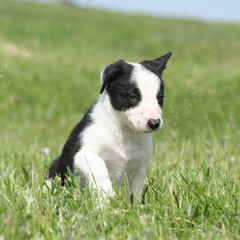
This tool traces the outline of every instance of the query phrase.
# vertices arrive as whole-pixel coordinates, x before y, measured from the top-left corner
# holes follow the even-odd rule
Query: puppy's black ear
[[[157,65],[158,71],[160,74],[166,67],[166,65],[169,59],[172,54],[171,52],[167,53],[164,55],[152,61]]]
[[[124,65],[127,63],[123,60],[118,60],[118,61],[114,63],[107,66],[101,73],[101,88],[100,93],[102,93],[109,83],[116,78],[117,75],[121,75],[124,69]]]

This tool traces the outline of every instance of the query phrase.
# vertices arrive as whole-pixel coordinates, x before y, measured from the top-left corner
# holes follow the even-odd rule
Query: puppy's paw
[[[92,184],[93,191],[95,189],[98,193],[101,199],[105,199],[109,197],[114,198],[115,196],[115,191],[113,189],[111,181],[108,179],[105,180],[100,182],[99,181],[96,185],[96,183]]]

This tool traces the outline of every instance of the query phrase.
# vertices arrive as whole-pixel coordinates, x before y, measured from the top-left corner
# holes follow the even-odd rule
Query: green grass
[[[240,55],[240,25],[214,24],[183,20],[161,19],[144,16],[135,16],[82,9],[70,5],[52,4],[47,5],[32,3],[0,1],[0,158],[1,162],[0,189],[0,239],[240,239],[240,119],[240,71],[239,67]],[[53,158],[58,156],[71,130],[98,95],[100,88],[99,74],[107,64],[121,58],[134,62],[158,57],[171,50],[173,55],[164,74],[166,89],[164,109],[165,126],[161,133],[154,134],[154,155],[147,172],[143,203],[132,204],[126,201],[125,194],[118,195],[108,203],[99,203],[90,192],[81,193],[78,184],[78,179],[72,180],[72,188],[56,186],[54,191],[48,190],[44,191],[44,180],[47,169]],[[50,149],[50,154],[42,154],[45,147]]]

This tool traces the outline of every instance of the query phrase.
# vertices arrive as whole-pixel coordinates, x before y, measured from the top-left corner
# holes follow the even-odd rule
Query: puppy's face
[[[144,61],[140,63],[128,63],[122,60],[120,60],[106,67],[101,74],[101,79],[102,85],[101,94],[106,89],[108,96],[109,94],[110,101],[114,109],[120,112],[126,124],[131,128],[138,131],[149,133],[155,131],[160,130],[163,124],[162,116],[162,112],[164,92],[164,85],[161,77],[162,73],[171,54],[171,52],[161,57],[152,61]]]

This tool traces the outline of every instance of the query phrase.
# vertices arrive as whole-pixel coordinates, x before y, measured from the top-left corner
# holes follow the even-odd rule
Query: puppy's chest
[[[100,128],[96,124],[89,127],[85,132],[83,136],[83,144],[82,149],[92,152],[98,155],[105,163],[108,170],[111,181],[119,187],[122,183],[122,182],[127,170],[131,170],[129,168],[136,168],[142,165],[146,165],[150,159],[152,155],[152,140],[150,135],[133,133],[128,131],[123,131],[105,125]]]
[[[127,131],[121,131],[117,129],[112,128],[108,128],[100,131],[94,126],[88,128],[88,131],[85,132],[84,141],[84,146],[89,150],[94,152],[106,162],[122,162],[126,164],[130,161],[144,159],[148,160],[152,154],[152,143],[151,136],[146,134],[140,134],[134,133]]]
[[[111,139],[107,139],[99,144],[98,155],[101,157],[106,161],[123,161],[126,163],[130,161],[136,161],[142,159],[147,159],[150,157],[151,153],[151,146],[144,141],[134,139],[130,138],[128,139],[115,138]]]

